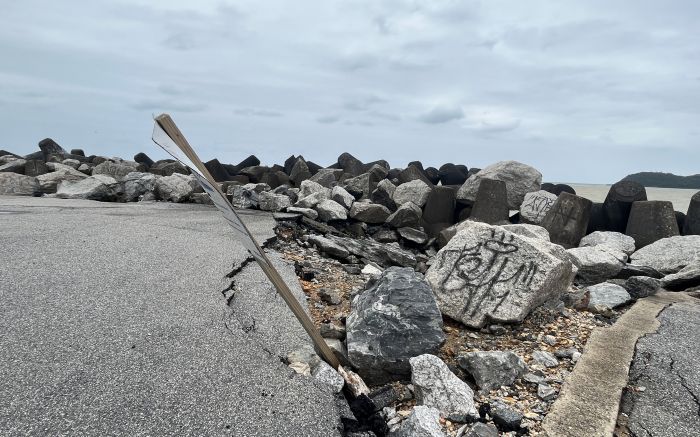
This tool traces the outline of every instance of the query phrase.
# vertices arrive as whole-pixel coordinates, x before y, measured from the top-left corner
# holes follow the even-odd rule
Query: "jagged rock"
[[[424,206],[432,189],[428,184],[421,180],[414,180],[397,186],[394,192],[393,197],[394,202],[398,205],[402,205],[410,201],[419,207],[423,207]]]
[[[347,220],[347,210],[340,204],[332,200],[324,200],[315,207],[318,213],[319,220],[326,222],[337,220]]]
[[[508,205],[510,209],[517,210],[523,202],[525,194],[529,192],[539,191],[542,178],[541,173],[532,167],[515,161],[501,161],[483,169],[473,176],[466,180],[457,193],[457,199],[461,200],[474,201],[476,197],[481,180],[486,179],[493,179],[500,180],[506,183],[506,187],[508,199]]]
[[[343,188],[339,186],[337,186],[332,189],[330,198],[345,208],[349,210],[352,206],[355,201],[355,198]]]
[[[343,173],[342,169],[321,169],[308,180],[315,182],[327,188],[331,188],[336,185],[338,181]]]
[[[319,214],[316,210],[309,208],[292,207],[294,206],[287,208],[287,212],[292,213],[297,213],[314,220],[318,218]]]
[[[122,163],[117,163],[110,161],[106,161],[94,167],[92,172],[93,176],[96,175],[106,175],[120,181],[128,174],[139,170],[137,165],[132,165],[126,162]],[[77,169],[77,166],[72,168]]]
[[[396,211],[397,206],[393,199],[393,195],[395,191],[396,187],[388,179],[383,179],[377,184],[377,188],[373,191],[370,196],[370,200],[374,203],[382,205],[386,207],[391,211]]]
[[[230,196],[231,205],[237,208],[253,208],[258,207],[259,194],[256,190],[252,188],[252,184],[248,184],[243,186],[237,185],[230,185],[227,190],[227,195]]]
[[[343,169],[344,172],[353,176],[353,177],[358,176],[364,172],[364,164],[356,158],[349,153],[345,152],[339,156],[337,162],[339,168]]]
[[[592,284],[598,283],[614,277],[622,270],[627,260],[627,255],[611,246],[605,245],[591,246],[569,249],[566,251],[572,262],[578,269],[577,276],[583,283]]]
[[[44,162],[39,160],[26,160],[24,167],[24,174],[28,176],[37,177],[44,174],[48,173],[48,168]]]
[[[665,289],[672,291],[682,291],[692,287],[700,286],[700,259],[686,266],[676,273],[671,274],[664,276],[660,282],[660,285]]]
[[[271,192],[262,192],[258,194],[258,205],[261,210],[265,211],[269,211],[278,212],[284,210],[291,205],[291,201],[289,197],[285,195],[281,194],[275,194]]]
[[[37,196],[41,194],[40,185],[37,178],[16,173],[10,172],[0,173],[0,195]]]
[[[50,173],[46,173],[36,177],[39,183],[41,192],[46,194],[55,193],[59,184],[64,181],[71,182],[77,181],[85,179],[88,176],[69,167],[63,166],[64,168],[58,169]]]
[[[537,390],[537,396],[544,401],[549,401],[554,400],[557,396],[557,392],[554,388],[547,384],[539,383]]]
[[[332,256],[338,258],[343,259],[347,258],[351,254],[348,250],[341,245],[327,238],[321,236],[313,235],[308,235],[308,241],[318,247],[319,250]]]
[[[408,165],[406,169],[402,170],[399,174],[398,177],[399,184],[401,184],[417,180],[420,180],[429,185],[432,185],[422,169],[414,165]]]
[[[366,202],[360,202],[358,201],[353,203],[352,207],[350,208],[349,215],[353,219],[367,223],[376,224],[384,223],[391,213],[385,206]]]
[[[303,180],[300,185],[300,189],[298,194],[299,198],[303,198],[309,195],[316,193],[321,193],[327,199],[331,198],[331,189],[327,188],[316,182],[309,180]]]
[[[523,203],[520,207],[520,219],[525,223],[536,224],[540,224],[557,199],[557,195],[548,192],[543,190],[532,192],[525,194]]]
[[[327,193],[321,192],[316,192],[306,196],[302,198],[300,197],[294,204],[294,206],[304,208],[314,208],[320,203],[325,200],[328,200]]]
[[[185,202],[194,191],[198,184],[193,176],[178,173],[174,173],[170,176],[161,177],[157,179],[155,185],[155,192],[160,199],[175,202]]]
[[[321,335],[325,338],[337,339],[341,340],[345,339],[346,335],[346,329],[344,326],[331,322],[326,323],[322,323],[320,327],[320,331]]]
[[[478,221],[494,225],[498,225],[508,223],[509,213],[506,190],[506,186],[503,181],[491,179],[482,179],[478,189],[476,199],[473,205],[469,218],[471,220]]]
[[[81,165],[81,162],[75,159],[64,159],[61,163],[77,170],[80,165]]]
[[[334,393],[339,393],[343,389],[345,382],[343,378],[335,369],[322,360],[312,371],[312,376],[319,382],[330,389]]]
[[[355,297],[352,303],[352,310],[346,321],[347,343],[349,358],[352,364],[358,369],[358,373],[370,384],[378,384],[405,378],[410,374],[409,358],[426,353],[436,353],[445,339],[442,329],[442,317],[438,309],[432,292],[422,276],[410,268],[391,267],[385,270],[371,287]]]
[[[472,425],[464,425],[464,434],[457,433],[457,437],[499,437],[499,432],[495,425],[491,424],[486,424],[481,422],[477,422]]]
[[[239,175],[247,176],[252,183],[261,183],[263,177],[271,171],[270,167],[265,166],[261,166],[257,165],[257,166],[246,167],[239,170]],[[300,181],[304,179],[297,173],[295,177],[301,178]]]
[[[343,342],[337,339],[329,339],[325,339],[328,346],[334,354],[339,361],[342,366],[350,367],[351,365],[348,358],[348,351]]]
[[[411,372],[417,405],[424,405],[438,409],[443,417],[456,422],[466,422],[479,417],[474,404],[474,394],[468,385],[451,372],[446,364],[435,355],[423,354],[410,359]]]
[[[57,155],[64,155],[68,152],[63,148],[51,138],[45,138],[38,143],[39,148],[43,153],[46,159],[50,155],[54,154]]]
[[[313,346],[309,344],[305,344],[300,347],[288,353],[285,358],[286,362],[290,364],[295,363],[302,363],[306,364],[309,368],[313,368],[317,367],[322,360],[315,351]]]
[[[414,407],[411,413],[402,423],[398,431],[390,435],[393,437],[447,437],[440,425],[440,412],[435,408],[420,405]]]
[[[25,174],[25,167],[28,160],[20,159],[15,159],[10,161],[3,165],[0,165],[0,173],[8,172],[9,173]]]
[[[540,224],[549,231],[551,241],[567,248],[578,247],[581,239],[585,236],[588,226],[592,204],[590,200],[564,192],[558,198]]]
[[[398,235],[395,230],[387,229],[380,229],[372,235],[372,238],[377,241],[383,243],[390,243],[398,241]]]
[[[561,248],[545,241],[520,236],[499,227],[477,222],[460,222],[460,230],[437,254],[426,276],[435,294],[442,313],[471,327],[481,327],[489,320],[501,322],[520,322],[534,308],[557,297],[570,286],[573,266],[561,252]]]
[[[623,286],[633,299],[639,299],[653,295],[661,288],[661,280],[645,276],[633,276],[626,280]]]
[[[684,267],[688,265],[693,264],[700,258],[700,235],[689,235],[685,236],[675,236],[661,239],[636,251],[630,256],[630,260],[633,264],[651,267],[660,272],[665,274],[676,273]]]
[[[654,269],[650,267],[638,265],[630,264],[626,264],[620,272],[616,275],[615,279],[627,279],[633,276],[645,276],[658,279],[662,278],[664,275]]]
[[[598,311],[598,306],[612,309],[625,304],[632,300],[630,294],[621,286],[614,284],[605,282],[599,284],[593,285],[586,288],[590,296],[588,306],[589,311]]]
[[[546,351],[541,350],[537,350],[532,352],[532,358],[536,363],[548,368],[552,368],[558,366],[559,363],[556,357],[550,353]]]
[[[531,238],[541,239],[541,240],[549,242],[550,240],[549,232],[544,228],[540,226],[531,224],[513,224],[501,225],[502,228],[507,230],[515,234]]]
[[[428,237],[426,233],[420,230],[414,228],[408,227],[397,228],[397,231],[401,237],[416,244],[421,245],[427,243]]]
[[[625,233],[634,238],[637,248],[642,248],[650,244],[663,238],[679,235],[679,230],[672,202],[666,201],[637,201],[632,204]]]
[[[124,200],[128,202],[137,201],[139,197],[148,192],[152,192],[155,188],[156,176],[150,173],[137,172],[133,172],[126,175],[123,180]]]
[[[382,244],[370,239],[356,239],[333,236],[329,236],[328,238],[340,245],[354,255],[374,262],[381,266],[389,266],[394,265],[406,267],[415,267],[417,263],[416,258],[412,253],[402,249],[395,243],[389,244]]]
[[[229,180],[230,176],[228,172],[224,166],[216,158],[204,163],[204,165],[216,182],[224,182]]]
[[[344,180],[344,188],[357,199],[368,198],[376,188],[379,182],[385,178],[388,171],[382,167],[375,165],[367,172],[355,177]]]
[[[477,351],[466,353],[458,357],[458,362],[459,366],[472,376],[480,389],[488,391],[504,386],[509,386],[526,372],[527,367],[524,361],[514,353],[509,351]]]
[[[76,181],[69,181],[65,180],[59,183],[57,188],[56,197],[67,199],[82,199],[104,201],[112,201],[117,200],[122,193],[122,185],[115,179],[107,175],[99,174]]]
[[[406,227],[411,227],[418,226],[420,223],[422,212],[421,208],[412,202],[407,202],[402,205],[393,213],[386,218],[386,223],[395,228]]]
[[[171,161],[159,161],[149,168],[148,171],[155,174],[162,176],[170,176],[174,174],[178,174],[189,175],[190,173],[188,169],[183,165],[179,162],[170,160]]]
[[[524,417],[522,413],[502,402],[497,401],[490,404],[489,414],[498,428],[505,432],[512,431],[517,431],[520,429],[522,421]]]
[[[210,205],[214,205],[213,201],[212,201],[210,196],[206,193],[192,193],[189,198],[189,202],[195,204]],[[141,201],[148,200],[147,192],[141,197]]]
[[[606,231],[595,231],[581,239],[579,246],[584,247],[588,246],[593,247],[603,245],[609,246],[630,255],[635,251],[635,239],[629,236],[618,232]]]

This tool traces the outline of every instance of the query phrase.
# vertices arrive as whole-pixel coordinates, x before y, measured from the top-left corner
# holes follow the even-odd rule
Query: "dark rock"
[[[395,191],[396,187],[387,179],[383,179],[377,184],[377,188],[373,190],[370,196],[370,200],[374,203],[382,205],[386,207],[391,211],[396,211],[397,206],[393,199],[393,195]]]
[[[666,289],[672,291],[682,291],[691,288],[700,286],[700,260],[696,263],[688,265],[678,272],[664,276],[661,281],[661,286]]]
[[[406,267],[415,267],[417,263],[416,257],[411,252],[401,249],[398,245],[379,243],[371,239],[356,239],[329,235],[328,239],[342,246],[352,254],[376,263],[382,267],[393,266],[391,265]]]
[[[471,178],[473,176],[478,174],[481,170],[482,169],[478,168],[473,167],[471,168],[470,168],[467,174],[467,179]]]
[[[647,197],[645,187],[636,182],[623,180],[612,185],[603,204],[603,210],[605,217],[607,230],[625,233],[632,203],[638,201],[646,201]]]
[[[591,207],[588,224],[586,232],[588,234],[598,231],[603,231],[607,230],[607,220],[604,211],[603,207],[603,203],[597,203],[593,202]]]
[[[391,168],[388,162],[384,160],[378,160],[365,164],[364,165],[364,172],[368,172],[370,169],[376,165],[381,167],[388,171]]]
[[[634,299],[639,299],[653,295],[661,288],[661,280],[645,276],[632,276],[626,280],[624,284],[622,285]]]
[[[149,156],[142,152],[139,153],[135,155],[134,156],[134,161],[141,164],[145,165],[149,169],[154,163],[152,159]]]
[[[349,215],[353,219],[367,223],[376,224],[384,223],[391,213],[385,206],[366,202],[360,202],[358,201],[353,203],[352,207],[350,208]]]
[[[227,171],[219,161],[220,160],[216,159],[216,158],[204,163],[204,165],[207,169],[216,182],[223,182],[229,180],[230,176]]]
[[[407,202],[400,207],[386,219],[386,223],[395,228],[405,227],[409,226],[414,227],[420,224],[422,212],[421,208],[416,205],[412,202]]]
[[[264,174],[268,173],[270,171],[269,167],[265,166],[252,166],[250,167],[243,168],[238,171],[238,174],[247,176],[252,183],[260,183],[262,178]]]
[[[230,166],[224,165],[228,173],[233,176],[238,174],[241,170],[245,168],[259,166],[261,161],[254,155],[250,155],[232,168],[228,167]]]
[[[392,181],[396,180],[398,183],[398,178],[403,169],[397,168],[391,168],[387,173],[387,179],[391,180]]]
[[[683,230],[683,235],[700,235],[700,191],[692,196],[687,212]]]
[[[499,437],[499,432],[495,425],[480,422],[476,422],[470,427],[462,437]]]
[[[390,243],[398,241],[398,236],[396,231],[388,229],[380,229],[379,231],[375,232],[372,236],[373,239],[379,242],[384,243]]]
[[[424,182],[429,185],[433,185],[430,181],[425,175],[421,169],[413,165],[410,165],[400,173],[398,177],[400,184],[402,184],[416,180],[420,180]]]
[[[0,157],[5,156],[12,156],[16,158],[21,158],[20,156],[8,151],[4,150],[0,150]]]
[[[477,195],[470,216],[470,220],[484,222],[490,224],[502,224],[508,221],[509,215],[508,201],[505,182],[499,180],[489,179],[482,179],[478,189]]]
[[[418,161],[412,161],[408,163],[407,167],[412,166],[416,167],[418,169],[422,172],[424,172],[424,168],[422,162]]]
[[[569,185],[563,184],[557,184],[555,185],[554,185],[551,192],[557,196],[561,194],[562,192],[566,192],[571,194],[576,195],[576,191],[571,187]]]
[[[347,258],[350,254],[348,250],[341,245],[327,238],[315,235],[308,235],[308,241],[316,246],[321,251],[336,258],[343,259]]]
[[[465,182],[468,177],[468,172],[464,172],[458,167],[451,163],[446,163],[439,168],[438,172],[438,176],[440,181],[442,185],[461,185]]]
[[[663,275],[652,267],[633,265],[635,264],[626,264],[623,268],[615,277],[617,279],[627,279],[631,277],[638,276],[645,276],[658,279],[663,277]]]
[[[424,245],[428,240],[428,236],[422,231],[414,228],[408,227],[403,227],[396,230],[402,238],[418,245]]]
[[[70,155],[76,155],[80,156],[85,157],[85,154],[83,150],[81,149],[71,149]]]
[[[547,191],[548,192],[553,193],[553,189],[554,191],[555,184],[547,182],[541,184],[541,190]]]
[[[27,161],[23,159],[15,159],[4,164],[0,165],[0,173],[5,172],[10,173],[25,174],[25,166]]]
[[[430,192],[425,205],[422,218],[424,223],[428,224],[425,228],[430,236],[435,237],[443,229],[455,223],[455,209],[456,205],[455,194],[455,190],[449,187],[437,186]]]
[[[422,276],[409,268],[391,267],[384,271],[374,284],[355,298],[352,310],[346,322],[348,355],[351,362],[358,370],[359,374],[370,384],[379,384],[409,377],[411,370],[409,359],[422,354],[437,353],[445,338],[442,328],[442,316],[439,311],[431,289]]]
[[[48,169],[44,161],[38,160],[29,160],[25,162],[24,171],[25,175],[34,177],[42,175],[48,173]]]
[[[578,247],[581,238],[585,236],[592,206],[592,202],[590,200],[564,192],[560,195],[543,220],[541,225],[547,229],[550,234],[551,242],[562,245],[567,248]]]
[[[675,211],[675,215],[678,228],[681,235],[686,235],[684,231],[686,218],[686,214],[684,213],[679,211]]]
[[[320,170],[323,168],[323,167],[311,161],[307,161],[307,166],[312,176],[316,174]]]
[[[476,351],[467,353],[458,357],[457,361],[459,366],[472,376],[478,387],[482,390],[488,391],[496,389],[502,386],[510,386],[527,371],[527,366],[523,360],[514,353],[509,351]]]
[[[433,167],[429,167],[424,170],[424,174],[426,177],[431,183],[431,184],[436,185],[440,182],[439,170]]]
[[[346,152],[339,156],[337,161],[339,168],[342,168],[344,172],[349,174],[353,177],[359,176],[365,172],[364,164],[359,160],[350,154]]]
[[[626,234],[634,238],[636,247],[638,250],[663,238],[679,235],[679,232],[672,203],[667,201],[637,201],[632,204],[626,229]]]
[[[368,198],[377,187],[379,182],[385,178],[388,171],[381,166],[375,165],[367,172],[355,177],[344,180],[344,188],[357,199]]]
[[[502,431],[508,432],[511,431],[519,431],[524,415],[517,410],[501,402],[495,402],[490,405],[490,411],[489,413],[492,418],[495,425]]]
[[[316,182],[323,186],[327,188],[332,188],[337,185],[337,183],[343,173],[342,169],[319,169],[309,180]]]
[[[34,152],[25,156],[24,157],[25,160],[37,160],[46,161],[46,157],[42,151],[37,151],[39,152]]]
[[[44,155],[45,159],[50,155],[64,155],[68,152],[65,150],[51,138],[45,138],[38,143],[39,148],[40,148]]]
[[[189,175],[189,170],[185,166],[180,163],[176,161],[170,160],[163,161],[157,161],[148,171],[155,174],[162,176],[170,176],[174,174],[178,174]]]

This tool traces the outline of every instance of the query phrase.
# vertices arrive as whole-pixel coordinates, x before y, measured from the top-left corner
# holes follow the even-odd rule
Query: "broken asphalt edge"
[[[544,419],[543,428],[549,437],[605,437],[612,436],[616,425],[623,389],[627,386],[629,369],[634,356],[637,340],[643,336],[657,331],[660,325],[657,317],[662,310],[673,303],[695,300],[685,293],[661,291],[655,295],[639,300],[611,326],[594,330],[585,347],[581,358],[570,375],[566,379],[559,396]]]

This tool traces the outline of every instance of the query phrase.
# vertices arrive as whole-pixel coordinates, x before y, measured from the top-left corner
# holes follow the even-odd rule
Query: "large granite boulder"
[[[622,233],[611,231],[595,231],[581,239],[579,247],[592,247],[604,245],[623,252],[628,255],[631,255],[635,250],[635,239]]]
[[[337,220],[347,220],[347,210],[340,204],[333,200],[328,199],[322,201],[316,206],[316,210],[318,214],[319,219],[326,222]]]
[[[407,202],[402,205],[386,219],[386,223],[395,228],[407,227],[415,227],[419,225],[421,220],[422,212],[421,208],[412,202]]]
[[[586,288],[589,295],[588,309],[597,312],[602,308],[606,308],[613,309],[629,302],[633,299],[624,287],[616,284],[605,282],[599,284],[593,285]]]
[[[479,418],[475,407],[474,394],[470,387],[450,371],[448,367],[439,357],[429,354],[424,354],[410,359],[411,373],[411,380],[413,384],[417,404],[437,408],[440,412],[441,416],[456,422],[466,422]]]
[[[155,187],[156,193],[159,199],[175,202],[184,202],[188,200],[190,196],[194,191],[198,184],[193,176],[176,173],[171,174],[173,175],[162,177],[156,180]]]
[[[551,193],[543,190],[527,193],[525,193],[524,200],[519,210],[521,222],[533,224],[540,224],[557,199],[557,195]]]
[[[571,285],[573,267],[560,247],[542,240],[520,236],[497,226],[468,221],[459,224],[459,231],[438,253],[426,274],[426,278],[433,290],[442,313],[471,327],[482,327],[487,321],[508,322],[520,322],[535,308],[548,301],[555,299]]]
[[[418,179],[401,184],[395,190],[393,194],[393,199],[396,205],[402,205],[408,202],[411,202],[415,204],[419,207],[421,207],[425,204],[432,189],[429,185],[420,179]]]
[[[14,159],[0,166],[0,173],[7,172],[22,174],[25,174],[25,168],[27,160],[22,159]]]
[[[339,186],[334,186],[331,192],[331,199],[339,204],[345,208],[349,210],[352,206],[355,200],[355,199],[348,191],[343,188]]]
[[[637,248],[642,248],[650,244],[663,238],[679,235],[679,229],[673,205],[670,201],[637,201],[632,204],[625,233],[634,238]]]
[[[411,413],[401,424],[399,429],[395,433],[389,434],[393,437],[447,437],[440,425],[440,412],[435,408],[420,405],[414,407]]]
[[[630,262],[636,265],[648,266],[662,273],[667,274],[676,273],[686,266],[700,261],[700,235],[688,235],[686,236],[675,236],[661,239],[647,246],[638,250],[631,255]]]
[[[598,246],[573,248],[566,251],[574,265],[578,268],[577,276],[584,284],[593,284],[601,282],[614,277],[620,272],[625,265],[628,257],[625,253],[620,251],[613,247],[605,245]]]
[[[551,240],[553,242],[568,248],[578,247],[582,238],[586,235],[591,214],[592,202],[589,200],[566,192],[562,192],[541,222],[541,225],[549,231]]]
[[[493,179],[500,180],[506,183],[509,209],[517,210],[523,202],[525,194],[530,192],[539,191],[542,180],[542,174],[531,166],[515,161],[500,161],[485,168],[466,180],[457,193],[457,199],[475,202],[481,180],[486,179]]]
[[[106,175],[101,174],[99,175],[91,176],[78,181],[62,181],[57,188],[56,197],[70,199],[82,199],[102,201],[115,201],[122,195],[122,185],[115,179]]]
[[[458,365],[472,376],[478,387],[482,390],[488,391],[504,386],[510,386],[527,371],[527,366],[523,360],[519,356],[512,352],[508,351],[475,351],[464,354],[458,357]]]
[[[385,206],[366,202],[357,201],[353,203],[352,207],[350,208],[349,215],[353,219],[367,223],[374,224],[379,224],[384,223],[391,213]]]
[[[145,168],[139,169],[139,165],[136,163],[122,162],[118,163],[110,161],[105,161],[94,167],[92,171],[92,175],[107,175],[119,181],[121,181],[127,174],[141,170],[145,170]]]
[[[407,378],[410,374],[409,358],[426,353],[436,353],[445,339],[442,329],[442,318],[431,290],[421,274],[417,273],[411,268],[389,267],[371,287],[355,297],[352,303],[352,311],[347,318],[346,327],[348,358],[357,369],[359,374],[370,384],[378,384]]]
[[[122,181],[124,194],[124,200],[128,202],[138,201],[141,196],[154,190],[157,177],[156,175],[150,173],[136,172],[131,172],[124,177]]]
[[[0,173],[0,195],[37,196],[41,194],[40,186],[37,178],[16,173],[10,172]]]
[[[283,194],[277,194],[270,192],[261,192],[258,196],[258,205],[261,210],[266,211],[278,212],[284,210],[291,205],[291,201],[289,197]]]
[[[322,193],[326,200],[331,197],[331,189],[327,188],[320,184],[311,180],[303,180],[300,185],[300,189],[298,195],[299,198],[303,198],[309,195],[316,193]]]
[[[700,258],[692,264],[686,266],[676,273],[670,274],[665,276],[661,279],[660,284],[663,288],[672,291],[682,291],[692,287],[696,287],[700,286]]]
[[[232,205],[236,208],[246,209],[249,208],[256,208],[258,205],[258,197],[259,193],[253,188],[255,184],[248,184],[244,185],[230,185],[227,190],[227,195]]]
[[[357,199],[361,199],[362,198],[367,199],[376,188],[379,182],[385,178],[388,172],[386,169],[378,165],[374,165],[367,172],[352,178],[346,179],[344,182],[344,188]]]
[[[377,184],[377,188],[373,191],[370,196],[370,200],[374,203],[383,205],[392,211],[396,210],[397,206],[393,198],[394,193],[397,187],[387,179],[383,179]]]
[[[72,169],[68,170],[64,169],[59,169],[49,173],[45,173],[40,175],[36,178],[39,183],[41,192],[47,194],[55,193],[59,184],[64,181],[72,182],[85,179],[88,175]]]

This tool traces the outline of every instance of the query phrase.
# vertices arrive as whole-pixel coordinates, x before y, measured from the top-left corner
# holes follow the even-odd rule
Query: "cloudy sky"
[[[415,159],[436,167],[447,161],[479,168],[500,160],[515,159],[539,168],[547,181],[612,183],[630,172],[654,170],[685,174],[700,173],[700,4],[694,0],[682,1],[486,1],[305,1],[168,1],[110,0],[90,2],[25,0],[4,3],[0,24],[0,148],[24,154],[32,152],[41,138],[52,137],[66,148],[84,148],[88,154],[128,157],[143,150],[155,159],[165,157],[150,140],[153,115],[168,111],[203,158],[235,163],[254,153],[266,164],[281,162],[291,154],[300,154],[322,165],[330,165],[345,150],[366,161],[384,158],[398,168]]]

